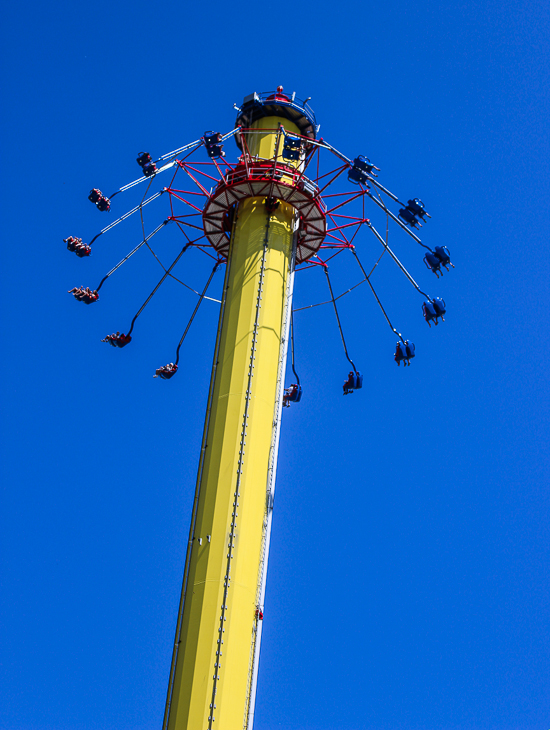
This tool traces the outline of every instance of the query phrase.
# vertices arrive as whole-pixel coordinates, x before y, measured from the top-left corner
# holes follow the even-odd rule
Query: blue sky
[[[347,155],[366,154],[381,167],[380,180],[402,198],[421,196],[433,218],[422,231],[426,244],[447,244],[457,267],[439,281],[423,267],[421,250],[394,226],[389,241],[424,288],[447,301],[446,323],[430,330],[421,318],[421,299],[388,260],[381,264],[375,284],[398,329],[416,342],[417,358],[405,371],[392,361],[395,340],[364,284],[341,302],[350,353],[365,376],[363,391],[344,399],[340,389],[348,368],[328,306],[296,314],[296,359],[305,393],[301,403],[284,412],[255,730],[548,730],[550,723],[548,580],[548,227],[549,10],[543,2],[389,3],[294,6],[121,2],[80,7],[68,3],[11,5],[4,10],[3,59],[3,320],[2,667],[0,727],[10,730],[147,730],[161,726],[217,317],[216,304],[205,303],[186,342],[178,375],[168,383],[152,379],[154,368],[171,360],[196,298],[170,281],[141,316],[131,346],[118,352],[99,341],[108,331],[123,330],[160,275],[152,257],[136,257],[110,281],[97,305],[84,308],[65,293],[74,285],[92,285],[141,239],[137,220],[100,241],[88,261],[67,253],[62,239],[71,234],[88,239],[108,220],[85,199],[92,186],[111,192],[137,176],[136,154],[146,148],[156,157],[213,129],[232,129],[235,103],[251,91],[283,86],[311,99],[324,137]],[[296,307],[326,299],[322,272],[306,271],[296,280]],[[205,282],[209,263],[194,253],[181,264],[180,274],[197,289]],[[359,281],[352,257],[333,269],[338,291]],[[367,236],[357,245],[366,263],[379,251]],[[166,210],[160,204],[146,221],[152,229]],[[166,257],[180,241],[166,236]]]

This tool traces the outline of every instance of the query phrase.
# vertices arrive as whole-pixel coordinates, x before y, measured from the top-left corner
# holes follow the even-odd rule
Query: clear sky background
[[[62,239],[71,234],[89,240],[114,214],[101,214],[85,199],[92,186],[109,193],[137,176],[136,154],[145,148],[156,157],[200,136],[208,129],[230,130],[242,96],[279,85],[311,99],[324,137],[348,155],[366,154],[382,168],[379,179],[402,198],[420,196],[433,216],[422,232],[427,245],[448,244],[457,267],[439,281],[422,264],[422,250],[394,226],[389,240],[424,288],[447,301],[446,323],[430,330],[421,317],[421,298],[387,259],[374,280],[396,326],[416,343],[417,357],[407,370],[392,362],[395,340],[365,284],[343,299],[341,309],[351,354],[365,377],[363,391],[343,399],[340,388],[348,371],[332,310],[325,306],[296,314],[296,357],[305,397],[283,417],[255,730],[546,730],[550,727],[548,457],[549,29],[549,6],[538,0],[314,4],[40,3],[33,1],[4,8],[2,137],[3,311],[2,605],[0,727],[5,730],[150,730],[161,726],[218,312],[217,304],[205,303],[183,349],[179,374],[168,383],[151,378],[155,368],[170,360],[197,298],[174,282],[168,282],[138,321],[131,346],[116,351],[99,340],[112,330],[124,329],[160,274],[151,255],[137,256],[104,287],[100,303],[87,308],[65,293],[74,285],[94,285],[141,237],[137,220],[100,239],[90,260],[68,254]],[[296,307],[325,299],[327,287],[320,269],[296,276]],[[177,271],[189,284],[201,288],[210,266],[198,255],[188,255]],[[351,255],[335,273],[338,292],[359,280]],[[379,253],[367,231],[357,246],[367,264]],[[167,215],[164,200],[146,218],[149,231]],[[135,199],[118,197],[115,212],[127,210]],[[166,236],[166,258],[182,244]]]

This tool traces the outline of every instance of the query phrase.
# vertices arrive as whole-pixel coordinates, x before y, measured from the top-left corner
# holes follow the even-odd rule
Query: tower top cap
[[[290,95],[283,93],[283,86],[278,86],[276,91],[255,92],[245,97],[237,116],[236,125],[248,128],[256,121],[264,117],[273,116],[283,117],[294,123],[299,130],[301,135],[312,140],[316,139],[316,134],[319,128],[317,124],[315,114],[307,102],[297,98],[295,92]],[[236,136],[236,141],[240,148],[240,139]]]

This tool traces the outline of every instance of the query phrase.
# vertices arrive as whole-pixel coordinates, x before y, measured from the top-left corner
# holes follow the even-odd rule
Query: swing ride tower
[[[296,134],[313,129],[310,118],[286,97],[264,103],[253,99],[242,107],[249,115],[239,141],[243,149],[243,163],[219,189],[204,214],[205,230],[215,238],[221,220],[230,233],[224,288],[196,488],[164,722],[166,730],[179,730],[252,728],[279,435],[300,213],[292,194],[299,179],[300,157],[291,164],[279,162],[284,138],[281,129]],[[227,245],[227,236],[220,238],[220,245]],[[295,197],[303,206],[304,194]]]
[[[156,370],[156,376],[168,381],[177,373],[180,349],[217,268],[226,266],[200,457],[162,730],[253,730],[254,712],[282,406],[300,401],[302,388],[294,367],[292,308],[295,268],[323,269],[331,299],[310,306],[333,305],[345,355],[352,369],[343,385],[344,396],[361,388],[363,379],[349,355],[336,302],[364,282],[368,284],[392,332],[398,337],[394,359],[397,364],[409,365],[416,348],[392,324],[370,280],[383,255],[392,260],[425,301],[421,307],[425,322],[437,324],[446,312],[445,300],[425,294],[388,244],[388,229],[390,220],[425,250],[424,263],[438,277],[452,265],[447,247],[440,245],[431,250],[416,233],[429,216],[418,197],[404,202],[377,181],[377,167],[361,154],[352,160],[323,139],[318,139],[315,116],[307,103],[285,94],[280,86],[277,91],[249,95],[238,110],[235,128],[227,134],[207,132],[199,139],[153,161],[150,153],[140,152],[137,159],[143,175],[107,197],[94,187],[88,198],[103,213],[109,213],[114,196],[147,182],[141,203],[106,226],[87,244],[72,236],[65,239],[68,250],[85,260],[97,239],[139,211],[143,239],[104,276],[95,290],[76,286],[69,292],[87,305],[99,301],[99,291],[129,258],[146,246],[165,273],[134,316],[127,332],[108,335],[103,340],[119,350],[131,342],[136,321],[165,280],[170,276],[199,297],[172,362]],[[171,273],[183,255],[191,247],[214,259],[214,267],[201,295]],[[335,297],[329,274],[329,262],[346,251],[351,253],[364,278],[345,292]],[[150,246],[152,237],[169,228],[185,236],[184,246],[167,268]],[[170,214],[146,236],[143,209],[161,196],[169,199]],[[357,247],[364,230],[373,234],[379,256],[369,274],[359,259]],[[385,240],[366,215],[367,199],[383,212],[386,223]],[[234,136],[240,155],[234,164],[225,158],[222,143]],[[173,170],[171,182],[147,198],[148,190],[160,173]],[[292,368],[297,382],[284,391],[288,341],[292,347]],[[396,215],[386,203],[386,199],[401,206]]]

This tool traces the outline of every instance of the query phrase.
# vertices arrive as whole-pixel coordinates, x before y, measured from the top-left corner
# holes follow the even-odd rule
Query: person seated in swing
[[[290,402],[298,402],[300,398],[300,393],[301,389],[298,384],[291,384],[291,386],[284,390],[283,399],[283,407],[290,407]]]
[[[170,379],[177,372],[178,366],[172,362],[157,369],[155,372],[154,378],[159,377],[162,379]]]
[[[68,293],[71,293],[78,301],[82,301],[87,304],[90,304],[98,300],[99,297],[97,289],[92,291],[89,287],[74,287],[73,289],[68,291]]]
[[[91,255],[91,246],[87,244],[82,243],[81,238],[79,242],[75,244],[74,251],[78,257],[83,257]]]
[[[112,346],[121,348],[128,344],[132,339],[130,335],[126,335],[117,331],[116,334],[108,335],[100,341],[104,342],[108,342]]]
[[[69,251],[74,252],[80,257],[89,256],[91,252],[91,247],[88,245],[83,243],[81,238],[77,238],[70,236],[66,239],[63,239],[66,244]]]
[[[349,392],[353,392],[353,388],[355,384],[355,375],[354,371],[350,371],[347,381],[344,383],[343,388],[343,394],[345,395],[351,393]]]
[[[120,336],[120,332],[115,333],[117,334],[114,333],[110,335],[108,335],[103,339],[100,341],[105,342],[106,342],[113,346],[114,347],[116,347],[116,341],[119,336]]]

